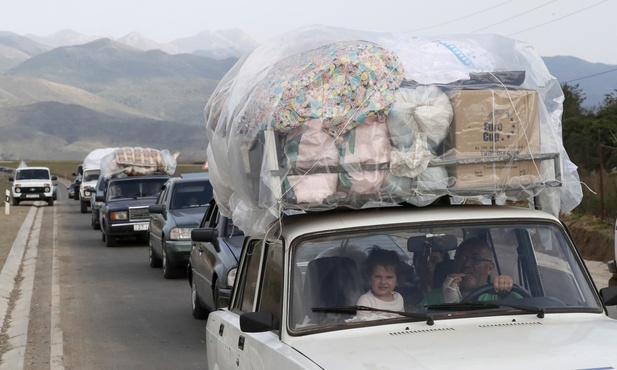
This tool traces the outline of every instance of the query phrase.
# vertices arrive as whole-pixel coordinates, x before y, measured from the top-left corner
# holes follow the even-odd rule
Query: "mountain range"
[[[241,56],[258,46],[257,42],[241,30],[203,31],[193,36],[162,44],[137,33],[131,33],[117,40],[83,35],[67,29],[46,37],[20,35],[6,31],[0,32],[0,160],[66,159],[77,160],[84,158],[91,150],[102,147],[139,146],[180,151],[179,161],[204,161],[207,144],[203,124],[203,111],[205,104],[219,81]],[[579,86],[586,98],[584,106],[591,108],[601,103],[605,94],[612,93],[617,86],[617,66],[588,62],[572,56],[543,57],[549,70],[560,81]]]

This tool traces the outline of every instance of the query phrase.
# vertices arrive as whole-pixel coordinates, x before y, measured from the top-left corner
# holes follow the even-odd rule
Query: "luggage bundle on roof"
[[[560,128],[563,96],[559,83],[548,71],[541,59],[528,44],[496,35],[459,35],[412,37],[399,34],[374,33],[319,27],[313,27],[284,35],[262,46],[240,60],[222,80],[207,104],[205,111],[209,143],[208,158],[214,192],[221,209],[246,231],[263,232],[269,223],[285,211],[314,211],[342,207],[355,208],[378,207],[407,203],[424,207],[442,196],[493,201],[531,199],[536,207],[552,213],[568,212],[581,202],[582,193],[578,176],[563,147]]]
[[[161,150],[149,148],[133,147],[116,148],[116,149],[104,156],[101,160],[101,174],[107,179],[116,176],[132,176],[154,174],[158,173],[172,175],[175,171],[177,164],[176,160],[178,153],[172,155],[168,150]]]

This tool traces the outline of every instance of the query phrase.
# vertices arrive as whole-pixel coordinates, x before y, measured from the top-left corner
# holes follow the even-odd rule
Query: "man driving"
[[[462,242],[458,247],[455,256],[455,272],[448,275],[441,287],[437,287],[431,290],[423,300],[421,304],[426,305],[431,305],[445,303],[453,303],[460,302],[472,292],[485,285],[491,283],[490,278],[491,274],[495,268],[495,264],[490,246],[482,240],[477,238],[470,238]],[[494,292],[485,293],[476,298],[479,301],[489,301],[501,299],[497,293],[510,292],[513,286],[513,281],[511,277],[506,275],[498,275],[492,281]],[[519,298],[522,297],[516,293],[512,293],[512,297]]]

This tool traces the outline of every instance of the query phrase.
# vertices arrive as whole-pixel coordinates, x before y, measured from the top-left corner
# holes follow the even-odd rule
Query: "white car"
[[[56,198],[56,188],[55,184],[57,180],[57,176],[51,174],[49,168],[45,167],[20,167],[15,170],[14,176],[9,177],[9,181],[13,182],[11,194],[12,196],[12,203],[15,207],[22,201],[27,201],[42,200],[48,203],[49,206],[53,206]]]
[[[522,207],[449,205],[420,208],[400,207],[346,211],[342,210],[284,216],[272,225],[265,237],[246,237],[229,307],[210,313],[207,321],[206,340],[208,369],[304,369],[499,368],[617,368],[617,321],[607,316],[606,305],[617,305],[617,287],[604,288],[598,292],[565,226],[555,217],[545,212]],[[474,237],[486,241],[493,255],[463,263],[494,263],[494,275],[510,276],[514,288],[485,301],[482,297],[494,293],[492,284],[482,285],[459,302],[425,304],[418,275],[409,265],[416,253],[419,261],[437,251],[458,262],[456,248],[462,241]],[[370,315],[358,316],[368,310],[357,305],[358,297],[368,290],[367,278],[361,273],[367,251],[376,245],[381,248],[404,250],[409,256],[395,290],[404,298],[404,309],[398,312],[371,310]],[[456,272],[457,263],[443,262],[435,266],[435,275]],[[439,291],[441,282],[433,282],[433,289]]]

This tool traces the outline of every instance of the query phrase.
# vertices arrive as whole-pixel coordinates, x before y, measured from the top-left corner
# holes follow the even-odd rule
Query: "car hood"
[[[562,369],[568,368],[589,369],[604,369],[617,368],[617,353],[614,348],[617,341],[617,321],[600,314],[547,314],[543,320],[530,315],[467,319],[437,320],[432,327],[422,323],[400,324],[337,331],[294,338],[289,339],[291,346],[324,369],[388,369],[407,368],[412,369],[463,368],[506,368],[519,369],[523,368]]]
[[[197,207],[193,208],[178,209],[170,211],[170,213],[173,217],[176,225],[181,226],[194,227],[198,227],[204,215],[207,210],[207,207]]]

